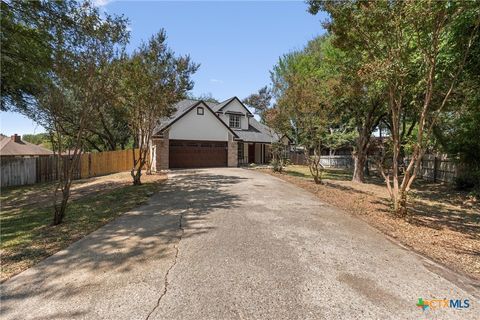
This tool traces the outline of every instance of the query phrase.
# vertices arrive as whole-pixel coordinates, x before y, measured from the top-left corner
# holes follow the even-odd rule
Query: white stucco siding
[[[229,124],[229,119],[228,115],[221,113],[218,114],[218,115],[221,120],[228,126]]]
[[[243,115],[240,120],[240,123],[241,129],[246,130],[248,129],[248,121],[247,112],[244,107],[240,104],[240,102],[235,99],[235,100],[231,102],[222,109],[223,113],[224,112],[221,119],[228,125],[229,125],[229,116],[227,113],[228,111],[235,112],[239,112],[243,114]]]
[[[228,141],[228,136],[230,132],[219,120],[215,115],[204,107],[204,114],[199,116],[195,107],[185,115],[174,123],[172,125],[169,130],[169,139],[192,140],[224,141]]]

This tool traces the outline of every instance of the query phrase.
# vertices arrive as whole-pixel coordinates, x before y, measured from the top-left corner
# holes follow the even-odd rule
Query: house
[[[243,164],[253,163],[260,164],[268,163],[271,159],[271,144],[280,140],[288,145],[288,139],[282,138],[271,129],[257,121],[253,115],[236,96],[219,103],[187,99],[179,102],[175,105],[176,112],[170,117],[160,119],[153,136],[151,143],[151,163],[153,171],[157,171],[172,168],[229,167],[236,167]]]
[[[0,142],[0,157],[30,157],[47,156],[54,155],[52,151],[42,147],[22,140],[20,135],[15,134],[10,137],[2,136]]]

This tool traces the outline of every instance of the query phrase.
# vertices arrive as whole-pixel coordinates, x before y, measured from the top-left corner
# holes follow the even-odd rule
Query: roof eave
[[[164,131],[170,127],[176,122],[191,111],[193,109],[199,105],[202,104],[216,117],[219,122],[223,125],[232,133],[234,137],[238,138],[238,135],[218,117],[214,111],[202,100],[201,100],[194,104],[179,116],[171,122],[166,126],[158,131],[157,131],[156,135],[161,132],[163,133]]]

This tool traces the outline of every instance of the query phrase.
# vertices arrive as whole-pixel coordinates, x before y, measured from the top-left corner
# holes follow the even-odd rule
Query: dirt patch
[[[419,182],[410,197],[409,216],[402,218],[394,216],[390,209],[390,204],[386,188],[382,185],[372,183],[360,184],[348,181],[325,180],[325,185],[317,185],[309,178],[305,178],[283,174],[274,173],[267,169],[259,169],[259,171],[273,175],[283,180],[287,181],[313,193],[323,201],[346,211],[359,217],[384,233],[416,251],[437,261],[455,270],[466,274],[476,279],[480,279],[480,209],[477,204],[472,204],[465,201],[467,195],[456,192],[445,186]]]

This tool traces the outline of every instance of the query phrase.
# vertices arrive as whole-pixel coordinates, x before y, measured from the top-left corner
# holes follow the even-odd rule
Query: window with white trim
[[[232,128],[240,128],[240,117],[242,116],[234,114],[230,114],[229,117],[229,126]]]

